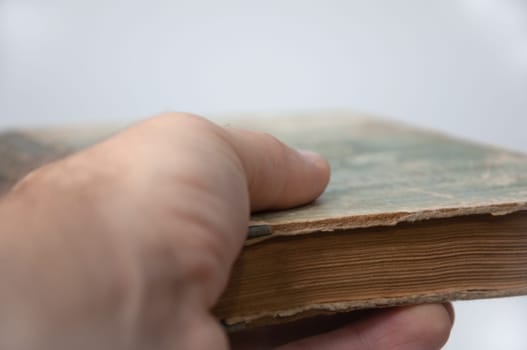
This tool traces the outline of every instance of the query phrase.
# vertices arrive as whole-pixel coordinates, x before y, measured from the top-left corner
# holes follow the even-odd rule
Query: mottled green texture
[[[252,225],[270,225],[274,234],[291,234],[333,229],[395,224],[399,222],[480,213],[502,214],[527,208],[527,156],[499,149],[450,138],[434,132],[420,130],[400,124],[344,113],[319,114],[256,119],[230,124],[270,132],[294,147],[318,151],[329,159],[332,169],[332,179],[326,192],[319,200],[307,206],[284,211],[256,214],[252,220]],[[41,162],[89,145],[108,136],[120,127],[46,130],[0,135],[0,148],[6,155],[0,161],[0,189],[28,170],[28,162],[38,166]],[[21,159],[24,166],[18,169]]]
[[[451,138],[434,132],[417,129],[401,124],[345,114],[336,115],[326,118],[322,116],[301,116],[258,123],[255,127],[273,134],[294,147],[318,151],[328,158],[332,168],[331,182],[325,194],[317,201],[301,208],[277,212],[257,214],[253,218],[253,224],[266,224],[278,226],[273,233],[297,233],[348,227],[361,227],[438,217],[443,217],[477,213],[488,213],[501,214],[522,209],[527,201],[527,156]]]

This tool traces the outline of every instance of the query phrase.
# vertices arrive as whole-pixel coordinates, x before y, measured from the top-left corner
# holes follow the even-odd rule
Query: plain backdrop
[[[231,113],[347,108],[379,114],[481,141],[527,152],[527,0],[501,0],[396,1],[282,0],[255,1],[171,0],[133,1],[0,0],[0,127],[13,127],[132,120],[168,110],[190,111],[208,116],[227,115]],[[508,299],[457,303],[457,323],[447,349],[527,349],[527,298]]]

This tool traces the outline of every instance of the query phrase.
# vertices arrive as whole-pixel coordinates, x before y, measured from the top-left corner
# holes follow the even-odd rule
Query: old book
[[[316,315],[376,307],[464,299],[498,297],[527,294],[527,156],[489,146],[477,144],[400,124],[358,115],[333,113],[330,118],[320,115],[304,115],[295,117],[253,120],[237,125],[269,132],[295,147],[319,151],[329,159],[332,167],[332,179],[326,193],[318,200],[301,208],[253,215],[245,246],[234,267],[229,285],[213,312],[232,330],[282,322]],[[110,134],[112,129],[43,130],[3,134],[0,138],[0,186],[6,189],[31,168],[92,143]]]

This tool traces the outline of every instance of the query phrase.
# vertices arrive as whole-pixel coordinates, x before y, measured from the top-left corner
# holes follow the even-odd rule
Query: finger
[[[388,350],[439,349],[446,343],[454,321],[453,310],[450,305],[432,304],[390,309],[361,321],[330,332],[286,344],[277,349],[282,350],[317,349],[347,350],[364,349],[374,350],[379,349]]]
[[[267,209],[280,209],[292,207],[307,203],[317,198],[325,189],[329,181],[330,171],[328,163],[323,157],[316,153],[308,151],[296,151],[269,134],[236,129],[225,129],[229,136],[230,142],[233,146],[243,165],[248,182],[252,212]]]
[[[366,310],[359,310],[350,312],[327,315],[318,315],[288,322],[243,330],[229,334],[229,341],[233,350],[244,350],[249,349],[253,350],[262,349],[269,349],[298,340],[320,334],[335,330],[368,317],[375,313],[382,312],[385,310],[370,309]]]

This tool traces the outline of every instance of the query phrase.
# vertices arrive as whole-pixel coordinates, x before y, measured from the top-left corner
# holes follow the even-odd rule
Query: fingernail
[[[318,153],[308,150],[299,150],[299,154],[304,158],[304,160],[313,165],[313,170],[316,169],[315,173],[320,176],[319,181],[320,184],[324,184],[323,189],[329,184],[331,170],[328,162],[323,156]]]
[[[455,312],[452,303],[448,302],[444,302],[443,305],[447,311],[448,313],[452,324],[454,324],[455,320]]]
[[[319,154],[315,152],[308,150],[299,150],[299,152],[305,160],[309,161],[309,162],[313,163],[318,166],[322,163],[325,162],[324,158]]]

